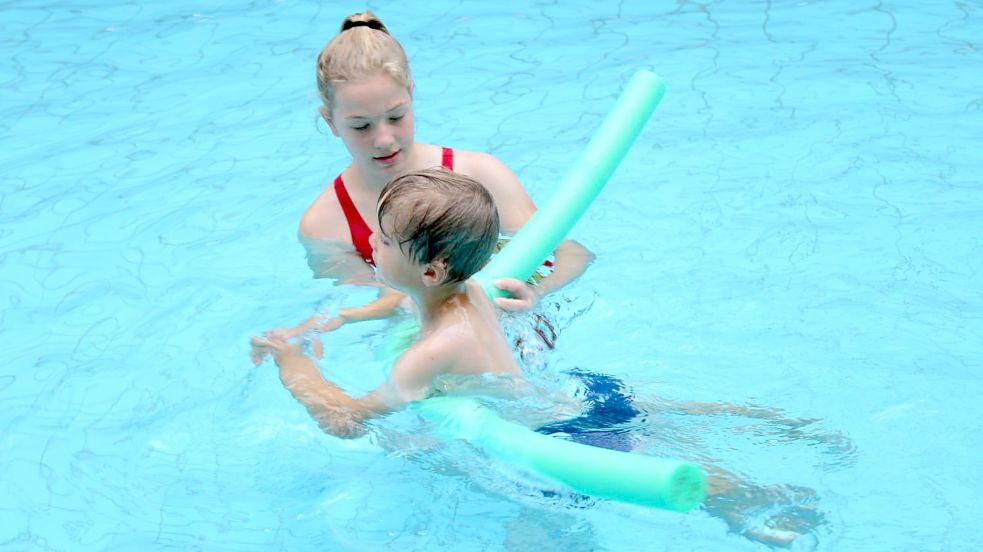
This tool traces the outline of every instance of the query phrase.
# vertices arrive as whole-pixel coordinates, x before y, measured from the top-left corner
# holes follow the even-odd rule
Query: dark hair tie
[[[346,21],[343,25],[342,32],[346,31],[353,28],[363,26],[368,27],[375,30],[383,30],[382,24],[377,20],[371,20],[367,21]]]

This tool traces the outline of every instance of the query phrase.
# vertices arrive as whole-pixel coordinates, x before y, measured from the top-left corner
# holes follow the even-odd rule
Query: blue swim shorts
[[[587,409],[582,415],[575,418],[551,423],[537,429],[538,433],[548,434],[563,433],[576,442],[614,450],[629,451],[634,447],[629,428],[623,427],[625,423],[635,418],[640,412],[632,405],[633,397],[629,389],[618,379],[611,376],[579,370],[570,370],[570,374],[580,379],[584,384]]]

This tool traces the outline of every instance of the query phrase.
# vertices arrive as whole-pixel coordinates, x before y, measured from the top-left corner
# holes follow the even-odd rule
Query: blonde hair
[[[462,282],[479,270],[489,259],[498,241],[499,229],[499,216],[494,200],[486,188],[472,178],[437,167],[404,174],[390,181],[381,192],[377,210],[380,227],[383,216],[390,213],[392,228],[382,230],[383,235],[396,241],[403,252],[415,263],[424,264],[443,259],[447,270],[446,284]]]
[[[412,82],[408,61],[405,52],[397,40],[390,35],[388,29],[370,10],[348,16],[342,23],[338,34],[326,45],[317,58],[316,69],[317,83],[319,94],[330,114],[334,106],[334,92],[337,85],[347,82],[357,80],[381,71],[393,78],[398,83],[410,90]]]

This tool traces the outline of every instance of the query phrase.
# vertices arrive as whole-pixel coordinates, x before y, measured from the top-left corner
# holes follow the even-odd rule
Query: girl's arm
[[[312,272],[314,278],[328,278],[335,279],[340,283],[350,283],[363,284],[374,280],[373,270],[354,251],[350,245],[342,242],[313,236],[302,231],[297,236],[305,251],[308,265]]]
[[[405,294],[388,288],[383,288],[378,298],[366,305],[358,307],[342,307],[335,316],[325,320],[317,314],[313,315],[299,324],[289,328],[276,328],[263,332],[263,338],[254,336],[251,340],[251,350],[250,355],[253,363],[257,365],[261,364],[266,355],[271,352],[269,345],[271,339],[289,340],[311,331],[318,333],[325,333],[333,331],[350,322],[357,322],[382,319],[391,317],[405,298]],[[311,343],[313,355],[319,359],[323,357],[323,347],[319,339],[312,339]]]
[[[517,177],[501,161],[488,154],[465,152],[461,159],[466,160],[462,172],[468,171],[491,192],[499,209],[502,231],[514,235],[532,216],[537,211],[533,202]],[[508,310],[529,310],[535,307],[541,297],[564,287],[584,273],[595,257],[587,248],[574,240],[563,240],[554,252],[554,265],[551,273],[539,281],[536,287],[514,279],[501,279],[495,285],[513,294],[513,299],[499,298],[496,302],[499,306]]]

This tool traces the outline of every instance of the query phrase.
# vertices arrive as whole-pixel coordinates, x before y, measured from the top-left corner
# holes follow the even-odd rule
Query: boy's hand
[[[271,353],[271,346],[268,339],[256,336],[250,338],[250,357],[254,365],[258,366],[262,363],[266,356]]]
[[[251,355],[255,364],[260,364],[266,355],[272,355],[275,361],[279,363],[285,358],[293,356],[303,356],[303,351],[300,343],[293,343],[279,336],[273,335],[267,331],[262,338],[254,336],[251,340],[252,353]]]
[[[303,351],[300,343],[296,343],[274,336],[267,340],[270,352],[273,356],[275,361],[279,363],[285,358],[293,356],[303,356]]]
[[[520,280],[513,278],[500,278],[493,281],[496,287],[511,294],[512,298],[501,297],[495,298],[495,304],[499,307],[506,311],[523,312],[532,310],[536,308],[541,297],[541,292],[538,288]]]
[[[251,350],[250,356],[255,366],[262,363],[266,356],[272,354],[276,360],[294,352],[302,355],[301,343],[291,343],[288,334],[275,329],[270,331],[264,332],[263,337],[253,336],[250,341]],[[323,358],[323,346],[319,338],[314,337],[309,341],[313,355],[318,359]]]
[[[265,357],[272,352],[270,346],[270,340],[274,338],[285,340],[289,340],[303,333],[305,329],[302,324],[291,328],[274,328],[263,333],[263,337],[253,336],[250,340],[251,349],[250,356],[255,366],[261,364]]]

